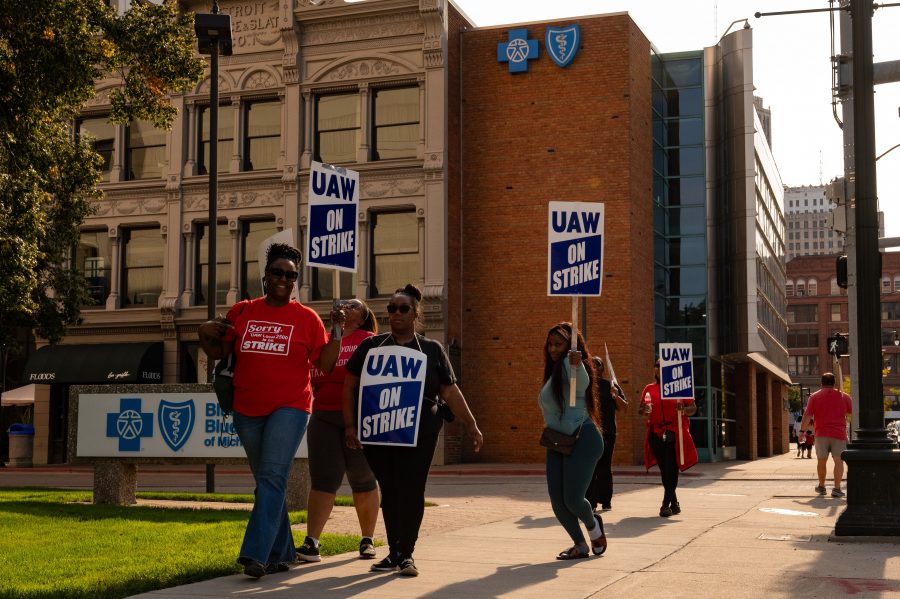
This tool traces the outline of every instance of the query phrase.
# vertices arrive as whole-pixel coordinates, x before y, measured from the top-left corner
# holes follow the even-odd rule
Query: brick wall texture
[[[461,323],[448,328],[460,335],[462,387],[487,441],[479,457],[462,447],[464,461],[543,462],[544,450],[537,444],[543,424],[536,398],[542,385],[543,347],[548,329],[557,322],[571,320],[571,299],[547,297],[547,203],[552,200],[602,202],[606,205],[602,297],[587,299],[587,341],[593,352],[602,355],[605,341],[618,376],[632,402],[636,402],[643,385],[652,379],[653,347],[652,278],[650,43],[626,14],[559,22],[559,27],[577,21],[581,28],[581,46],[571,65],[560,69],[547,55],[543,40],[547,23],[528,26],[529,38],[540,40],[540,58],[530,62],[527,73],[509,74],[506,63],[497,63],[497,44],[507,41],[508,28],[479,29],[462,32],[460,52],[459,159],[462,181],[459,198],[450,198],[450,207],[458,206],[458,221],[451,215],[448,223],[452,232],[458,223],[459,245],[450,244],[451,273],[458,266],[460,287],[450,284],[449,313]],[[614,463],[640,464],[644,426],[635,409],[619,416]],[[457,142],[452,130],[457,116],[450,116],[450,144]]]

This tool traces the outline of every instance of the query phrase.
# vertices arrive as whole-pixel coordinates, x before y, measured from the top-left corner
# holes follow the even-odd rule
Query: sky
[[[453,0],[479,27],[550,20],[626,11],[661,53],[695,50],[714,45],[736,19],[747,19],[753,31],[754,73],[756,93],[772,111],[772,148],[783,183],[788,186],[817,185],[843,175],[842,134],[832,114],[831,75],[831,40],[828,12],[755,18],[754,13],[829,7],[827,0],[681,0]],[[877,161],[879,207],[885,214],[885,236],[900,237],[900,147]],[[875,86],[876,156],[900,142],[900,86],[899,82]],[[875,62],[900,60],[900,6],[877,9],[873,17],[873,52]],[[835,15],[835,49],[840,50],[838,19]]]

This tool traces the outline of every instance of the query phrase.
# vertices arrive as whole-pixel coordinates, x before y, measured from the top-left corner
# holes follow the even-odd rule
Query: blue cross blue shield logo
[[[563,28],[547,27],[545,34],[545,45],[548,53],[552,60],[560,67],[565,68],[573,59],[580,45],[580,28],[578,24],[574,24]]]
[[[112,412],[107,414],[107,437],[118,437],[118,450],[123,452],[140,451],[140,438],[153,437],[153,416],[151,412],[145,413],[141,412],[141,398],[121,398],[119,412]]]
[[[509,73],[527,72],[529,60],[536,60],[539,56],[539,48],[537,40],[528,40],[528,30],[524,28],[509,30],[508,35],[508,41],[505,43],[499,43],[497,55],[498,62],[507,62]]]
[[[159,404],[158,411],[158,418],[159,426],[164,442],[176,453],[189,439],[195,421],[195,406],[193,400],[177,403],[162,400]]]

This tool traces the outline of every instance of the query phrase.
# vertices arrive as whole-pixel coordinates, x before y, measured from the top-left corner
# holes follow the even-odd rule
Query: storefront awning
[[[25,380],[31,383],[44,384],[87,384],[132,383],[162,383],[163,343],[159,342],[146,343],[65,345],[46,346],[36,351],[29,357],[25,370]]]
[[[25,405],[29,406],[34,404],[35,385],[33,384],[23,386],[3,392],[0,398],[0,405],[5,406]]]

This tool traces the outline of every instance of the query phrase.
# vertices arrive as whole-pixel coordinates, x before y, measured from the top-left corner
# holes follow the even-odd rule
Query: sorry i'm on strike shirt
[[[294,301],[278,307],[267,304],[264,297],[235,304],[226,316],[233,326],[222,339],[227,342],[233,341],[237,357],[234,379],[234,410],[248,416],[265,416],[279,408],[290,407],[311,412],[311,396],[309,362],[317,360],[327,339],[324,325],[318,315],[310,308]]]

